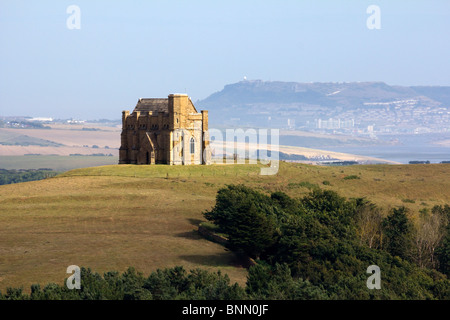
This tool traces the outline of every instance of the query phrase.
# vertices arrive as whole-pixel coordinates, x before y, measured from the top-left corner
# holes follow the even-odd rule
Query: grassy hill
[[[294,197],[305,195],[313,188],[331,189],[346,197],[366,197],[387,211],[391,207],[406,205],[416,214],[420,209],[450,202],[450,164],[412,165],[377,165],[338,167],[325,167],[281,162],[278,174],[273,176],[260,176],[260,165],[162,166],[113,165],[72,170],[56,177],[44,180],[10,185],[0,186],[0,291],[9,286],[28,288],[33,283],[63,282],[68,265],[87,266],[98,272],[113,270],[124,272],[129,265],[147,274],[158,268],[181,265],[188,269],[199,267],[211,270],[221,270],[229,275],[231,280],[244,284],[246,277],[246,270],[235,255],[220,245],[204,240],[195,231],[199,223],[205,220],[201,213],[214,206],[216,191],[225,185],[242,183],[265,192],[284,191]]]

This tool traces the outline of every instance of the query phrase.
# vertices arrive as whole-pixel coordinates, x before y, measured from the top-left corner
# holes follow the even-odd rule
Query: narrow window
[[[190,153],[193,154],[195,153],[195,141],[193,137],[190,139]]]

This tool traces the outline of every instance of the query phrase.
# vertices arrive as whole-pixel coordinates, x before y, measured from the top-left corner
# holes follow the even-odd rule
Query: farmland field
[[[118,157],[116,156],[108,157],[110,156],[68,156],[46,155],[30,155],[26,156],[0,156],[0,168],[11,170],[12,169],[30,169],[49,168],[55,171],[65,171],[77,168],[117,164],[118,162]]]
[[[89,155],[101,153],[106,154],[111,154],[115,157],[119,157],[120,137],[120,128],[90,124],[90,125],[56,125],[51,125],[52,129],[22,129],[0,128],[0,164],[0,168],[6,168],[1,163],[12,163],[1,157],[6,156],[18,156],[34,154],[38,154],[44,156],[51,156],[55,155],[66,156],[73,154]],[[323,135],[319,136],[297,131],[287,132],[281,131],[282,136],[289,138],[288,141],[296,140],[295,146],[289,146],[283,145],[279,146],[280,151],[288,154],[301,155],[308,157],[330,157],[342,160],[348,160],[369,161],[372,163],[392,163],[394,162],[375,158],[311,148],[299,147],[305,139],[316,138],[325,139]],[[215,148],[217,154],[221,154],[223,147],[218,140],[210,145]],[[94,166],[112,164],[111,162],[95,162],[91,164],[87,162],[80,167]],[[31,163],[26,162],[32,158],[27,158],[19,161],[26,166],[22,168],[38,168]],[[336,137],[330,136],[335,140],[341,143],[353,138],[345,136],[340,136]],[[254,150],[258,149],[258,145],[248,144]],[[1,141],[9,141],[11,142],[2,146]],[[71,165],[67,165],[68,168],[76,168]],[[18,166],[13,168],[20,169]]]

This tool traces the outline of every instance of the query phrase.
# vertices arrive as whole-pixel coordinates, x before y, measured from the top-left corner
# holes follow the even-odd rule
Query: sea
[[[387,142],[375,145],[361,146],[331,146],[323,147],[323,149],[331,151],[340,152],[373,157],[405,164],[411,161],[430,161],[430,163],[440,163],[443,161],[450,161],[450,146],[442,146],[433,142],[445,140],[450,140],[450,132],[445,133],[411,134],[383,135],[378,136],[379,142]]]

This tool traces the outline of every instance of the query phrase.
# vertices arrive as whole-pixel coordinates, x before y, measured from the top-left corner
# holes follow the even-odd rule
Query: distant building
[[[353,128],[355,123],[353,119],[346,119],[348,120],[342,119],[335,119],[331,118],[327,120],[317,119],[316,122],[316,128],[321,129],[334,129],[349,128]]]
[[[71,124],[83,124],[87,121],[83,120],[77,120],[71,119],[66,121],[68,122],[66,123]]]
[[[289,117],[287,120],[287,128],[290,129],[295,129],[295,119],[291,119]]]
[[[33,118],[27,120],[29,121],[44,122],[52,122],[53,120],[53,118],[35,117],[37,118]]]
[[[119,164],[167,164],[171,165],[188,164],[210,164],[211,158],[208,133],[208,111],[203,110],[199,113],[188,96],[184,94],[171,94],[166,98],[139,99],[132,113],[123,110],[122,117],[121,145],[119,153]]]

